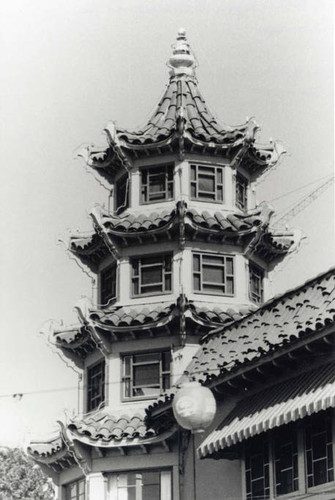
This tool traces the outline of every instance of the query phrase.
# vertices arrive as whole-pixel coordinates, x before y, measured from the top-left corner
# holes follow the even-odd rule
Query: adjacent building
[[[255,203],[255,182],[279,160],[284,151],[279,143],[259,144],[256,139],[258,126],[252,119],[237,127],[223,126],[208,109],[197,85],[195,57],[181,29],[169,60],[170,76],[167,87],[151,118],[141,130],[123,130],[110,123],[105,128],[107,143],[104,148],[84,147],[81,153],[88,165],[110,184],[109,209],[95,208],[91,213],[93,228],[91,235],[74,235],[69,242],[69,250],[96,277],[98,285],[94,303],[87,301],[77,306],[78,325],[53,331],[49,340],[82,372],[81,413],[60,424],[60,434],[48,442],[32,442],[27,450],[58,486],[58,500],[126,500],[257,499],[296,493],[302,495],[335,488],[333,466],[332,408],[334,404],[333,378],[334,270],[270,302],[269,277],[275,266],[299,245],[299,233],[271,228],[272,206]],[[193,435],[176,425],[171,403],[180,383],[193,378],[212,389],[218,406],[215,422],[205,435]],[[335,498],[332,492],[321,498]]]

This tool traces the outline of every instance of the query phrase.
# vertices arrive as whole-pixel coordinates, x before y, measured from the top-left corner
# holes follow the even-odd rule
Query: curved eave
[[[55,439],[44,442],[41,441],[37,442],[31,442],[27,449],[28,455],[35,461],[41,464],[43,464],[55,470],[60,470],[71,467],[76,462],[72,452],[70,452],[61,436],[60,436]]]
[[[67,428],[67,434],[71,440],[76,440],[91,447],[108,449],[115,448],[123,448],[147,446],[160,444],[173,436],[177,431],[177,427],[175,426],[168,431],[161,433],[163,434],[156,435],[154,431],[148,432],[148,434],[144,436],[140,436],[124,437],[120,439],[113,438],[107,439],[98,438],[94,439],[87,435],[83,435],[71,429]]]
[[[298,249],[303,238],[302,232],[298,230],[280,233],[273,232],[269,231],[263,235],[255,250],[256,254],[268,262],[277,262],[283,259],[286,255],[295,251]]]
[[[186,130],[182,135],[175,131],[165,137],[160,136],[156,140],[148,139],[144,139],[143,142],[128,142],[121,136],[119,140],[122,148],[131,151],[146,151],[155,150],[158,148],[162,148],[171,145],[173,151],[179,148],[179,140],[182,139],[192,145],[208,149],[209,154],[211,149],[217,153],[221,151],[226,154],[226,152],[244,145],[245,141],[244,137],[231,142],[225,142],[224,136],[220,142],[217,138],[210,137],[206,138],[201,136],[197,136],[196,133]]]
[[[243,161],[243,165],[245,168],[249,168],[253,171],[263,171],[268,168],[270,168],[277,164],[281,157],[287,152],[283,145],[279,141],[274,141],[267,145],[254,143],[249,147],[247,152]]]
[[[85,327],[80,327],[76,328],[72,328],[61,330],[55,330],[51,338],[51,343],[64,352],[64,354],[69,354],[71,358],[73,355],[80,359],[85,358],[90,352],[95,351],[96,345],[90,334]]]
[[[200,224],[195,223],[192,219],[188,218],[185,222],[187,226],[188,224],[193,230],[209,235],[220,235],[231,239],[246,236],[257,231],[257,230],[261,224],[261,220],[256,226],[256,224],[249,226],[241,224],[240,228],[233,231],[228,229],[220,228],[217,227],[213,228],[207,228]]]
[[[174,320],[177,316],[176,312],[172,311],[171,313],[164,317],[160,318],[156,321],[152,321],[144,322],[143,323],[131,321],[127,324],[119,325],[115,325],[114,323],[110,323],[98,321],[90,314],[90,320],[95,328],[97,327],[104,331],[116,333],[135,332],[146,330],[152,330],[166,326]]]
[[[233,309],[229,307],[224,311],[223,309],[215,313],[206,308],[206,309],[191,304],[190,307],[186,313],[186,317],[190,317],[195,322],[211,329],[227,326],[249,314],[254,311],[258,307],[252,305],[248,306],[241,307],[240,309]]]
[[[155,228],[150,227],[150,224],[148,224],[148,227],[144,226],[138,229],[139,230],[134,229],[130,231],[114,229],[110,227],[106,227],[106,233],[121,238],[144,237],[153,235],[168,231],[175,225],[178,220],[178,216],[175,212],[171,217],[171,219]],[[106,224],[103,225],[106,226]]]
[[[128,160],[122,154],[114,141],[110,140],[108,145],[99,148],[92,145],[84,145],[79,148],[76,155],[83,158],[88,166],[96,171],[110,183],[112,183],[116,174],[123,169],[127,170]],[[108,128],[107,130],[107,138],[108,136]]]

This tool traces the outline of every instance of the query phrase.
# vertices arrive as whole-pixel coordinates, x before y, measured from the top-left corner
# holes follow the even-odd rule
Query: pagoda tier
[[[148,339],[156,337],[176,337],[175,342],[182,341],[182,338],[192,336],[198,338],[207,334],[215,328],[222,327],[240,319],[256,309],[256,305],[250,304],[217,304],[213,306],[213,302],[199,302],[188,300],[186,296],[181,296],[174,302],[162,302],[151,305],[109,306],[100,309],[92,308],[84,312],[84,308],[77,308],[78,314],[81,324],[67,328],[52,330],[49,341],[62,350],[63,354],[73,360],[78,366],[82,365],[84,359],[98,346],[104,351],[108,353],[111,344],[116,342]]]
[[[115,175],[124,168],[128,170],[137,159],[176,153],[182,159],[184,155],[203,154],[227,159],[233,168],[239,164],[255,179],[269,168],[276,164],[285,150],[279,142],[272,142],[265,145],[256,143],[256,134],[259,129],[258,125],[252,119],[239,126],[222,125],[209,110],[198,88],[195,72],[196,60],[186,40],[185,31],[180,31],[169,63],[171,76],[166,89],[156,109],[149,120],[140,130],[128,130],[116,127],[110,122],[105,129],[108,145],[99,149],[93,146],[84,146],[77,154],[85,158],[87,164],[112,183]]]
[[[217,210],[213,212],[208,210],[200,211],[193,208],[189,208],[185,202],[178,202],[172,210],[165,210],[139,214],[135,212],[119,215],[108,213],[101,209],[95,209],[91,214],[93,221],[95,232],[90,234],[76,235],[71,236],[69,243],[69,250],[94,272],[110,252],[117,257],[120,253],[122,248],[147,243],[159,243],[177,239],[183,247],[186,241],[202,241],[230,245],[244,245],[247,254],[254,253],[262,258],[267,263],[277,263],[289,253],[295,250],[301,238],[297,232],[291,231],[279,231],[269,228],[269,224],[273,211],[271,207],[265,203],[247,213],[232,213]]]

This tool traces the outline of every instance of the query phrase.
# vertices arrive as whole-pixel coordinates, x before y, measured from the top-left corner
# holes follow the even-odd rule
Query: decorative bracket
[[[94,228],[101,238],[102,238],[110,252],[116,261],[120,256],[119,252],[109,236],[108,232],[106,230],[101,222],[101,219],[100,214],[97,208],[94,208],[91,212],[90,214],[93,220],[93,222]]]

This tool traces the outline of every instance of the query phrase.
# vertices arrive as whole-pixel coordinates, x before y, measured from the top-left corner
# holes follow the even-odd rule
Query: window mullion
[[[270,433],[270,435],[268,435],[267,444],[268,448],[269,464],[269,484],[270,498],[274,498],[276,495],[275,490],[276,492],[275,485],[275,473],[274,466],[275,468],[274,451],[274,446],[273,437]]]
[[[305,445],[304,432],[302,428],[298,425],[297,432],[297,439],[298,461],[298,491],[302,493],[307,493],[307,485],[305,465],[306,456],[305,453]]]

